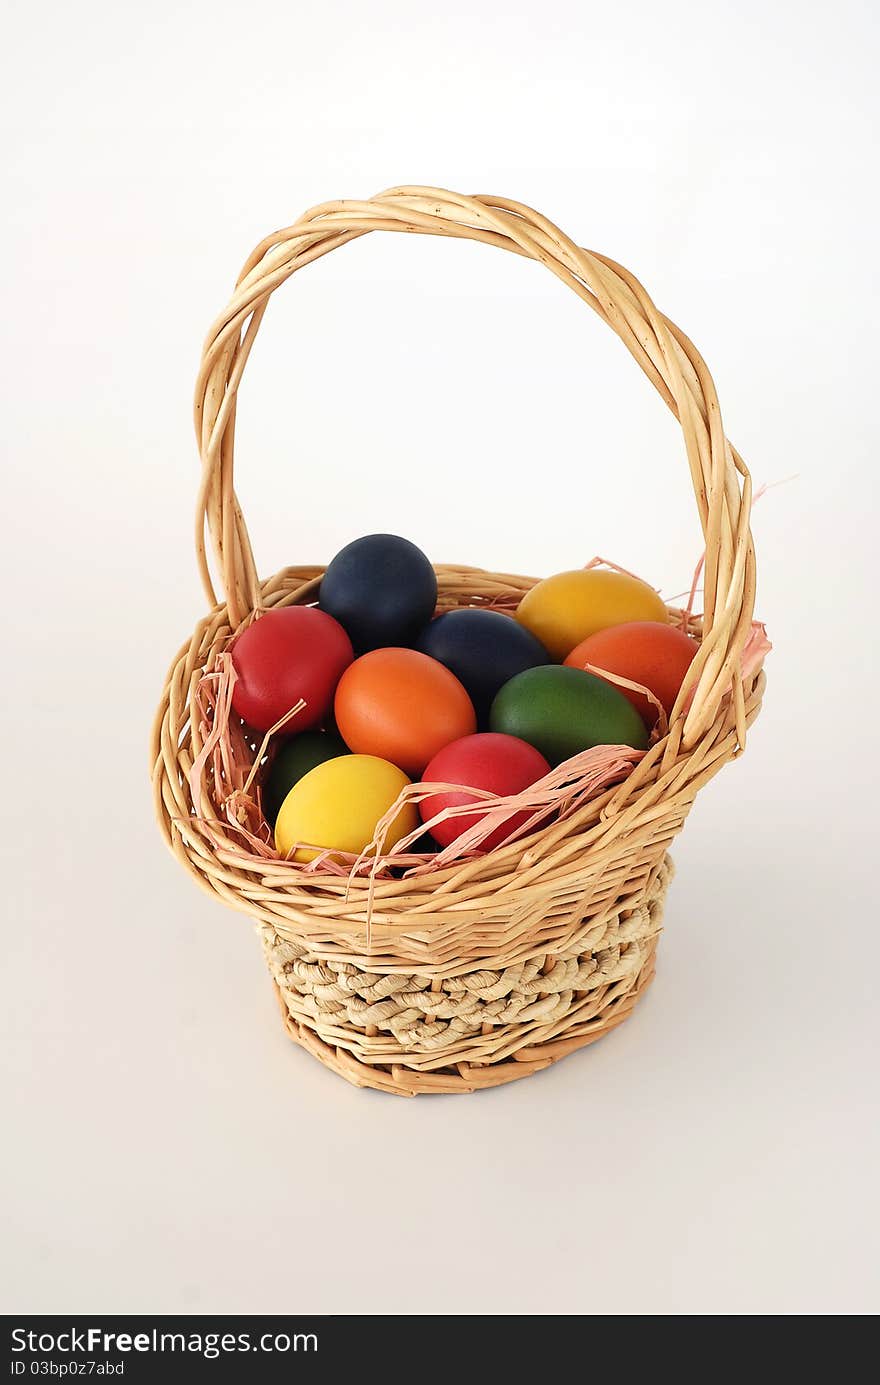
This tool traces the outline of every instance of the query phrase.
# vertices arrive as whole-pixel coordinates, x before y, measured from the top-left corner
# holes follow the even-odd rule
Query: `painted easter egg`
[[[621,692],[601,679],[581,670],[558,665],[525,670],[504,686],[493,701],[489,722],[493,731],[521,738],[537,749],[555,766],[584,750],[600,745],[627,745],[639,749],[647,748],[648,734],[643,720]]]
[[[382,759],[367,755],[345,755],[317,765],[293,786],[282,803],[275,826],[275,843],[279,852],[286,856],[300,843],[292,859],[302,862],[310,861],[323,850],[335,850],[357,855],[373,840],[378,822],[394,803],[401,791],[410,781],[398,767]],[[414,805],[404,804],[384,839],[384,849],[389,850],[403,837],[419,827],[419,815]]]
[[[237,714],[258,731],[267,732],[302,698],[307,705],[283,727],[280,735],[294,734],[319,725],[330,707],[339,678],[354,656],[349,636],[330,615],[311,607],[292,606],[266,612],[252,623],[236,640],[231,650],[236,679],[232,693],[232,703]]]
[[[434,612],[437,595],[437,579],[429,560],[421,550],[409,540],[390,534],[373,534],[356,540],[344,547],[331,561],[320,584],[320,607],[345,627],[357,654],[380,647],[409,645]]]
[[[516,612],[516,619],[540,641],[555,659],[562,660],[582,641],[604,628],[634,621],[667,622],[666,608],[659,595],[645,583],[624,573],[602,569],[589,569],[559,573],[540,582],[524,596]]]
[[[415,642],[416,648],[443,664],[455,674],[471,698],[480,724],[486,724],[492,701],[503,684],[525,669],[550,663],[550,655],[537,638],[509,615],[491,610],[462,608],[442,614],[426,626]]]
[[[573,668],[582,669],[589,663],[596,671],[601,669],[639,684],[651,691],[669,716],[672,710],[687,671],[699,648],[698,643],[675,626],[651,622],[633,622],[602,630],[584,640],[566,657],[565,664]],[[653,728],[658,718],[657,708],[641,693],[622,687],[618,689],[629,700],[642,717],[649,730]]]
[[[307,731],[282,741],[270,764],[262,788],[262,808],[267,821],[274,826],[280,807],[292,787],[316,766],[326,761],[349,753],[348,748],[338,734],[330,731]]]
[[[445,666],[416,650],[400,648],[382,648],[364,654],[349,666],[338,685],[334,705],[336,725],[348,747],[357,754],[376,755],[400,766],[407,774],[419,775],[432,757],[446,744],[476,731],[475,710],[462,684]]]
[[[485,790],[499,796],[513,795],[521,792],[550,772],[550,765],[539,751],[522,740],[506,734],[482,733],[462,738],[446,746],[435,755],[425,769],[423,779],[425,783],[435,782],[463,786],[460,792],[441,792],[419,802],[419,812],[425,823],[446,808],[459,807],[475,801],[468,788]],[[465,814],[443,820],[430,828],[431,835],[444,847],[480,821],[479,814]],[[532,814],[525,810],[512,813],[486,837],[479,849],[489,850],[505,841],[511,834],[526,823]]]

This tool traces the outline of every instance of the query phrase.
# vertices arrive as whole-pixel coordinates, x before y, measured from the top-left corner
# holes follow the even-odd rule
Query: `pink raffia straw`
[[[592,570],[598,567],[604,567],[637,580],[647,586],[652,586],[645,579],[616,563],[599,556],[595,556],[583,566],[585,571]],[[652,588],[654,591],[659,589]]]
[[[750,681],[759,670],[766,656],[774,648],[767,635],[765,624],[757,621],[753,621],[741,654],[741,677],[744,682]]]
[[[626,775],[645,753],[627,746],[599,746],[573,757],[518,794],[503,796],[492,795],[488,791],[440,783],[416,783],[406,786],[377,824],[374,837],[353,864],[349,874],[350,883],[366,868],[369,873],[366,919],[369,944],[376,881],[381,870],[400,862],[397,853],[404,853],[424,832],[450,819],[477,814],[480,819],[437,853],[424,853],[422,861],[404,871],[406,876],[419,876],[477,855],[488,836],[513,816],[525,812],[529,817],[504,841],[505,846],[529,834],[550,816],[566,817],[606,787]],[[398,842],[392,853],[384,852],[388,832],[406,803],[415,805],[444,791],[468,793],[470,802],[443,809]]]
[[[231,653],[227,650],[218,655],[215,668],[204,673],[196,686],[195,701],[200,713],[200,732],[204,738],[201,750],[194,760],[188,778],[193,806],[200,802],[200,783],[207,765],[211,763],[215,786],[226,785],[229,791],[223,796],[223,810],[229,826],[241,835],[256,854],[273,858],[277,855],[268,825],[263,817],[259,797],[252,797],[250,791],[272,737],[307,706],[302,698],[267,732],[252,762],[250,748],[232,708],[233,692],[237,677]],[[195,820],[200,825],[220,826],[219,821],[204,818],[197,814]]]

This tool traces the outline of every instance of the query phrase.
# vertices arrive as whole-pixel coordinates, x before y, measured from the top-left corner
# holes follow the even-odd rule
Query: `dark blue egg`
[[[418,638],[416,648],[442,663],[454,673],[471,697],[481,726],[486,724],[493,699],[501,687],[513,677],[529,668],[550,664],[550,656],[540,641],[512,617],[500,612],[474,608],[462,608],[445,613],[429,623]]]
[[[357,655],[376,648],[408,646],[434,612],[437,596],[436,575],[427,557],[418,547],[406,539],[391,534],[374,534],[355,540],[339,551],[327,568],[320,587],[320,608],[334,617],[347,632]]]

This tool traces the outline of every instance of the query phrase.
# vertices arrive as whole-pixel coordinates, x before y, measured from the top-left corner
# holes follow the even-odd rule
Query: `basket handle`
[[[203,471],[197,507],[196,550],[204,587],[212,604],[217,600],[206,556],[206,532],[210,534],[233,628],[261,604],[260,587],[246,525],[233,486],[234,436],[237,390],[271,293],[297,270],[352,240],[375,230],[449,236],[479,241],[542,262],[616,331],[681,425],[705,543],[703,644],[693,667],[697,683],[681,734],[686,750],[711,726],[722,697],[732,688],[738,725],[744,726],[740,657],[751,625],[755,590],[755,557],[750,529],[751,481],[747,467],[724,435],[717,395],[709,370],[688,337],[658,311],[637,279],[614,261],[579,247],[549,220],[522,204],[495,196],[467,196],[429,187],[395,187],[367,201],[335,200],[312,209],[289,227],[262,240],[245,263],[232,298],[207,335],[195,392],[195,425]]]

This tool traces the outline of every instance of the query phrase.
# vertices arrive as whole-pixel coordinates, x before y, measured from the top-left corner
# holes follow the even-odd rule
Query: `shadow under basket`
[[[601,1037],[623,1021],[651,982],[671,867],[668,849],[703,784],[740,753],[763,696],[762,643],[753,641],[755,563],[749,523],[752,487],[746,467],[723,433],[718,402],[708,369],[688,339],[654,307],[641,285],[615,262],[579,248],[537,212],[503,199],[465,197],[435,189],[401,188],[367,201],[329,202],[260,244],[245,265],[232,300],[208,335],[196,392],[196,426],[202,463],[197,554],[211,609],[172,663],[154,725],[152,752],[154,798],[160,828],[174,854],[211,894],[256,920],[286,1029],[290,1036],[349,1082],[397,1094],[469,1092],[525,1077]],[[516,842],[417,874],[345,877],[251,849],[234,809],[235,789],[198,691],[241,629],[267,609],[317,600],[322,568],[290,567],[261,584],[232,482],[236,398],[244,367],[271,293],[288,277],[325,253],[373,230],[456,236],[512,251],[543,263],[615,330],[682,426],[705,545],[703,616],[668,608],[668,618],[702,641],[668,729],[628,774]],[[438,566],[438,611],[473,605],[512,611],[537,579],[456,566]],[[205,535],[211,540],[226,597],[218,602],[207,563]]]

